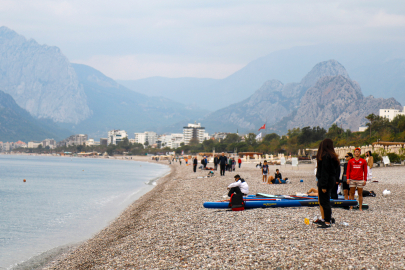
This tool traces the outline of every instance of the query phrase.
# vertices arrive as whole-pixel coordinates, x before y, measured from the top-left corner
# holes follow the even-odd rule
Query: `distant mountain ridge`
[[[133,137],[130,133],[148,130],[164,132],[164,127],[181,121],[192,121],[208,113],[208,111],[176,102],[164,97],[150,97],[130,90],[93,68],[84,65],[72,64],[61,52],[59,48],[39,44],[33,39],[28,40],[6,27],[0,27],[0,88],[12,96],[19,106],[25,109],[33,116],[43,122],[50,121],[49,128],[55,127],[55,133],[59,127],[51,124],[56,121],[60,127],[70,130],[74,133],[85,133],[94,138],[106,137],[109,130],[116,129],[124,129]]]
[[[106,137],[109,130],[116,129],[123,129],[127,131],[130,137],[133,137],[133,133],[149,130],[159,132],[165,132],[164,127],[181,121],[193,121],[208,113],[207,111],[195,109],[162,97],[149,97],[143,94],[138,93],[128,89],[94,68],[80,64],[71,64],[77,74],[79,82],[82,86],[88,99],[88,106],[93,111],[93,115],[77,124],[59,124],[63,127],[73,131],[75,133],[85,133],[94,138]],[[180,125],[176,130],[183,129]]]
[[[201,119],[202,123],[211,130],[217,130],[222,127],[226,127],[228,132],[239,129],[242,132],[255,131],[265,123],[269,126],[276,124],[278,121],[287,116],[300,105],[301,99],[309,88],[315,85],[318,80],[325,76],[331,76],[340,75],[345,77],[349,77],[348,73],[342,65],[335,60],[330,60],[319,63],[313,67],[309,73],[302,79],[300,83],[290,83],[284,84],[277,80],[271,80],[264,83],[252,96],[245,100],[214,112]]]
[[[378,115],[379,109],[386,108],[393,108],[402,109],[401,104],[393,98],[387,99],[380,98],[376,99],[372,96],[364,97],[361,91],[359,84],[343,76],[339,75],[337,76],[326,76],[321,78],[314,87],[310,88],[305,94],[292,120],[287,122],[287,128],[290,129],[298,127],[312,126],[318,126],[327,128],[335,123],[342,127],[351,129],[353,131],[357,131],[359,126],[364,126],[367,121],[364,117],[372,113]]]
[[[284,135],[290,129],[297,127],[314,126],[319,126],[327,128],[335,122],[345,128],[355,130],[366,122],[365,116],[371,113],[378,114],[379,108],[400,108],[401,104],[394,99],[386,99],[370,97],[365,98],[362,93],[359,84],[351,80],[345,68],[334,59],[316,64],[308,74],[298,83],[283,84],[277,80],[268,81],[250,97],[245,100],[214,112],[200,120],[207,128],[216,130],[222,127],[222,131],[231,132],[238,130],[243,133],[250,132],[257,132],[258,128],[267,122],[268,132],[277,132]]]
[[[162,96],[176,100],[184,104],[192,104],[198,101],[198,106],[212,111],[221,109],[244,100],[250,96],[267,81],[275,79],[284,82],[299,82],[314,65],[327,59],[335,59],[345,66],[352,79],[358,82],[362,87],[365,96],[371,95],[384,98],[394,97],[400,102],[405,104],[405,75],[405,49],[405,41],[392,42],[347,44],[323,44],[307,46],[301,46],[274,52],[250,62],[243,68],[223,79],[213,80],[194,78],[181,78],[173,79],[156,77],[130,81],[118,81],[132,90],[155,96]]]
[[[40,45],[33,39],[28,40],[3,25],[0,29],[0,88],[5,92],[11,95],[20,106],[28,111],[33,117],[51,119],[56,122],[64,122],[77,123],[85,119],[90,116],[92,112],[87,105],[87,98],[82,87],[80,86],[76,75],[68,60],[61,52],[59,48],[44,45]]]

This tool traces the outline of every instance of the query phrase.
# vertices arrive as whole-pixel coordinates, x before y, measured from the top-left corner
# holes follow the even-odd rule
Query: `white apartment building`
[[[56,148],[56,141],[53,139],[44,139],[46,140],[42,141],[42,145],[44,148],[48,146],[49,146],[50,149],[52,149]]]
[[[379,116],[384,118],[388,118],[390,122],[391,121],[398,115],[405,115],[405,105],[403,110],[404,111],[402,111],[395,109],[380,109]]]
[[[184,134],[180,133],[174,133],[167,135],[163,135],[159,137],[159,141],[161,142],[161,147],[163,148],[168,147],[174,149],[179,148],[181,145],[181,143],[184,143]]]
[[[126,132],[124,131],[126,130],[112,130],[108,132],[108,145],[113,144],[115,145],[123,140],[123,139],[128,137]]]
[[[86,146],[96,146],[100,145],[100,142],[98,141],[96,141],[92,138],[91,138],[85,142]]]
[[[199,143],[201,143],[204,141],[204,137],[205,129],[203,126],[202,128],[200,123],[196,124],[198,123],[191,124],[189,123],[187,127],[183,127],[184,142],[187,146],[189,144],[190,140],[194,138],[198,139]]]
[[[147,141],[148,143],[148,145],[152,145],[156,143],[157,139],[157,135],[156,132],[148,131],[147,131],[143,133],[135,133],[135,142],[144,145]]]
[[[39,145],[42,145],[42,142],[39,142],[32,141],[28,142],[28,148],[38,148]]]

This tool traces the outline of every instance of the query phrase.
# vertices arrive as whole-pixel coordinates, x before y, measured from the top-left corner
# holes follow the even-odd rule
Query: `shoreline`
[[[149,180],[145,182],[143,186],[135,192],[140,194],[135,196],[135,200],[128,204],[126,208],[117,213],[117,215],[103,228],[99,231],[95,232],[90,236],[78,242],[72,242],[61,246],[57,246],[40,254],[31,257],[26,260],[15,265],[9,267],[4,269],[41,269],[45,267],[51,263],[67,255],[73,251],[82,244],[88,240],[92,238],[100,232],[109,226],[124,212],[135,203],[145,195],[153,190],[156,186],[158,181],[166,176],[171,173],[172,169],[169,164],[159,163],[159,165],[164,165],[168,166],[170,170],[162,175]],[[145,157],[138,157],[131,159],[126,159],[123,157],[114,158],[99,158],[104,160],[113,160],[134,161],[142,163],[157,163],[150,160]],[[12,155],[29,156],[33,156],[38,157],[42,155],[26,155],[14,154]],[[61,156],[43,155],[45,157],[62,157],[66,158],[65,156]],[[95,158],[89,157],[74,157],[77,158]],[[74,158],[72,157],[66,157],[69,158]]]

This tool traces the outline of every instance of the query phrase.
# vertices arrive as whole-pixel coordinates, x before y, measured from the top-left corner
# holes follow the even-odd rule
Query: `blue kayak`
[[[265,208],[288,207],[305,207],[303,206],[309,207],[318,206],[319,202],[314,199],[306,199],[302,200],[292,199],[267,199],[263,200],[245,200],[245,209],[254,208]],[[359,203],[355,200],[331,200],[330,204],[334,207],[355,206]],[[221,209],[229,207],[229,202],[206,202],[202,205],[206,208],[212,208]]]

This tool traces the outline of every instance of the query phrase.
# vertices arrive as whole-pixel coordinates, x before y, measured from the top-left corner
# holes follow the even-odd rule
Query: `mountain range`
[[[207,113],[207,110],[193,108],[163,97],[151,97],[128,89],[95,69],[88,66],[70,63],[58,48],[45,45],[40,45],[33,39],[28,40],[3,25],[0,29],[0,89],[11,95],[19,106],[27,111],[37,119],[47,119],[58,124],[63,129],[68,129],[72,134],[85,133],[94,138],[106,137],[109,130],[116,129],[125,129],[132,138],[131,133],[149,130],[163,132],[165,126],[182,121],[190,121],[198,118]]]
[[[343,128],[355,131],[366,122],[365,116],[372,113],[378,114],[380,108],[401,108],[401,104],[392,98],[388,99],[369,97],[364,97],[358,83],[351,80],[347,71],[337,60],[330,60],[316,64],[306,76],[298,83],[290,83],[284,84],[277,80],[270,80],[266,82],[250,97],[240,102],[214,112],[201,119],[202,123],[211,129],[232,132],[256,132],[265,122],[271,132],[276,132],[280,134],[285,134],[287,130],[295,127],[316,126],[327,128],[334,123],[340,124]]]
[[[214,111],[242,101],[250,96],[268,80],[276,79],[284,83],[300,81],[311,68],[320,62],[330,59],[335,59],[345,67],[351,78],[359,83],[365,96],[372,95],[376,97],[387,98],[395,97],[400,103],[405,104],[405,55],[405,41],[386,43],[367,42],[352,44],[322,44],[307,46],[301,46],[273,52],[266,56],[254,60],[238,71],[223,79],[176,78],[176,79],[157,77],[128,81],[118,80],[121,84],[135,91],[145,93],[151,96],[164,96],[185,104],[191,104],[196,103],[199,107]]]
[[[160,133],[171,132],[181,132],[184,125],[197,120],[210,132],[254,132],[266,122],[271,130],[284,134],[289,128],[316,125],[326,127],[334,122],[354,131],[365,122],[364,116],[370,113],[377,113],[380,107],[399,108],[400,103],[390,96],[394,96],[405,103],[404,79],[405,67],[404,52],[400,43],[376,45],[372,49],[364,44],[298,47],[274,53],[251,62],[245,67],[224,79],[179,78],[175,79],[156,77],[133,81],[115,81],[90,66],[70,63],[58,47],[37,44],[35,40],[26,38],[3,26],[0,30],[0,88],[12,98],[18,106],[7,107],[7,114],[0,123],[16,140],[21,140],[34,129],[39,135],[45,129],[42,137],[33,134],[31,139],[59,138],[70,134],[85,133],[94,138],[106,137],[109,130],[124,129],[130,134],[148,130]],[[13,110],[19,121],[9,121]],[[16,123],[23,123],[28,118],[25,131]],[[343,59],[344,65],[335,60],[323,61],[327,59]],[[360,84],[368,97],[363,96]],[[4,132],[0,139],[5,140]],[[15,131],[11,124],[15,122]],[[369,96],[374,93],[377,97]]]

